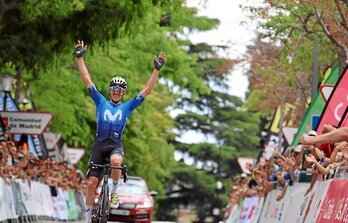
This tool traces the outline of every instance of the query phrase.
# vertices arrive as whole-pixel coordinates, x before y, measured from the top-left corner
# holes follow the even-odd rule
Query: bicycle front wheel
[[[108,219],[109,213],[109,204],[110,206],[109,199],[109,187],[106,185],[105,184],[102,188],[102,197],[101,201],[102,201],[100,205],[100,214],[99,212],[100,219],[100,223],[106,223]]]

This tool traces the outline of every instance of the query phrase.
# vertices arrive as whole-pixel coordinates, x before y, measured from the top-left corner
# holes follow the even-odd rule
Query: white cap
[[[308,133],[309,136],[317,136],[317,132],[313,130],[310,130]]]
[[[247,174],[246,173],[242,173],[241,176],[243,178],[247,177]]]

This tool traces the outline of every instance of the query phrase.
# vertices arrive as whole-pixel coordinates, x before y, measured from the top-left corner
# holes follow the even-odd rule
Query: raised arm
[[[312,163],[314,164],[318,171],[322,174],[326,175],[330,173],[330,168],[329,166],[327,167],[322,166],[316,159],[313,155],[309,154],[305,156],[307,157],[306,158],[307,162]]]
[[[338,152],[342,152],[342,151],[347,149],[348,147],[348,143],[346,142],[342,142],[340,143],[336,146],[335,147],[332,153],[331,154],[329,163],[333,163],[337,162],[337,156]]]
[[[75,55],[77,58],[77,62],[81,77],[86,87],[87,88],[93,87],[92,86],[93,84],[91,80],[90,75],[86,67],[84,62],[83,55],[86,52],[87,46],[83,44],[85,43],[82,41],[78,41],[77,45],[75,47]]]
[[[335,143],[344,141],[348,141],[348,127],[341,127],[343,128],[336,129],[324,134],[317,136],[313,136],[303,135],[299,140],[300,143],[307,145],[322,144],[331,143]]]
[[[159,73],[160,70],[166,61],[167,61],[165,52],[160,52],[160,53],[157,58],[157,56],[155,56],[154,63],[154,68],[152,74],[147,82],[146,87],[141,92],[141,93],[144,98],[148,96],[151,92],[157,80]]]

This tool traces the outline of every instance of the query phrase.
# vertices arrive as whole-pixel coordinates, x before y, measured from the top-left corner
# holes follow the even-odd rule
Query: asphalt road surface
[[[179,222],[167,221],[151,221],[151,223],[181,223],[183,222]],[[126,223],[124,222],[110,221],[107,222],[110,223]]]
[[[180,222],[166,221],[151,221],[151,223],[182,223]],[[126,223],[124,222],[110,221],[107,222],[110,223]]]

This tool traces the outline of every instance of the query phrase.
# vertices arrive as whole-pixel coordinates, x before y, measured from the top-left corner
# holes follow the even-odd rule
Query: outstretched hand
[[[304,145],[308,145],[308,140],[310,136],[306,135],[302,135],[299,140],[299,144],[300,143]]]
[[[307,154],[309,155],[305,155],[306,161],[309,162],[315,162],[316,160],[316,158],[311,154]]]
[[[333,163],[328,165],[329,169],[335,169],[339,166],[341,165],[338,163]]]
[[[157,57],[155,54],[154,63],[155,69],[159,71],[167,60],[165,52],[160,52],[160,53]]]
[[[344,151],[348,149],[348,143],[346,142],[342,142],[338,144],[335,148],[335,150],[336,148],[339,152]]]
[[[74,55],[78,58],[82,57],[84,53],[85,53],[87,49],[87,45],[84,45],[84,41],[82,41],[78,40],[78,42],[75,46],[74,53]]]

